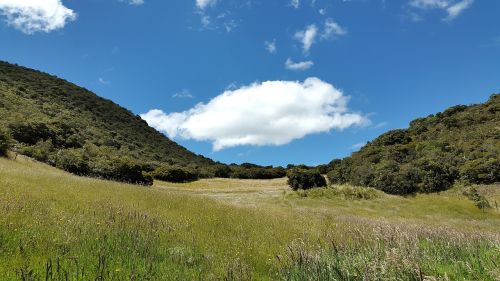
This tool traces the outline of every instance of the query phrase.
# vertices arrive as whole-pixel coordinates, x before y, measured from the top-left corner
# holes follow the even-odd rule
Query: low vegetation
[[[11,139],[10,135],[7,131],[0,128],[0,157],[6,156],[9,149],[11,145]]]
[[[500,181],[500,94],[493,94],[487,103],[468,106],[458,106],[452,107],[440,113],[412,121],[409,128],[390,131],[382,135],[366,145],[359,151],[344,159],[332,161],[327,167],[330,182],[340,184],[348,183],[353,185],[373,187],[388,193],[401,195],[419,192],[426,193],[447,190],[458,180],[478,184],[491,184]]]
[[[300,189],[303,190],[320,187],[325,187],[327,184],[326,179],[320,174],[318,170],[310,169],[301,169],[296,168],[288,170],[287,175],[288,181],[288,185],[295,191]]]
[[[2,280],[280,280],[497,280],[500,276],[498,268],[500,215],[495,209],[480,210],[461,193],[449,191],[439,194],[422,195],[406,198],[382,194],[370,200],[346,200],[340,197],[323,198],[311,196],[323,188],[307,190],[312,194],[306,198],[292,197],[285,179],[269,180],[206,179],[188,183],[157,183],[150,188],[74,176],[21,156],[14,160],[0,159],[0,275]],[[491,202],[500,198],[499,187],[489,187],[485,195]]]

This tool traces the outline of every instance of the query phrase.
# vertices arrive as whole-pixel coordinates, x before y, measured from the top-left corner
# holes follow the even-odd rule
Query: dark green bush
[[[281,178],[286,176],[286,170],[281,167],[271,167],[273,166],[264,167],[252,164],[246,164],[238,165],[231,165],[231,171],[232,169],[231,176],[232,178],[245,179],[268,179]]]
[[[7,154],[8,149],[11,147],[12,142],[11,137],[8,131],[3,129],[0,129],[0,157],[8,155]]]
[[[317,187],[324,187],[327,185],[326,180],[320,173],[319,171],[315,170],[292,169],[287,172],[288,181],[288,185],[294,190],[302,189],[305,190]]]
[[[462,179],[472,183],[483,184],[491,184],[496,182],[500,182],[500,159],[496,159],[492,158],[487,160],[483,158],[484,159],[479,159],[468,161],[460,168],[460,175]]]
[[[198,180],[198,175],[196,171],[184,167],[172,166],[163,165],[158,167],[151,173],[154,178],[164,181],[180,183],[183,182],[189,182]]]
[[[215,165],[213,168],[213,175],[214,177],[223,178],[230,178],[232,173],[232,171],[230,167],[226,165]]]
[[[84,155],[83,150],[79,149],[68,149],[64,150],[59,150],[56,155],[55,160],[55,166],[60,169],[79,175],[88,175],[90,172],[90,168],[88,164],[88,159],[85,159]]]
[[[12,133],[12,137],[17,141],[23,143],[32,145],[36,144],[41,141],[45,141],[49,139],[55,135],[48,126],[44,123],[34,121],[32,122],[26,122],[22,121],[24,122],[19,122],[10,124],[9,127]]]

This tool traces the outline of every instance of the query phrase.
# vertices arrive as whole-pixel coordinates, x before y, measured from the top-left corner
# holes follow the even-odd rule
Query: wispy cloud
[[[366,145],[366,142],[362,142],[364,143],[359,143],[351,145],[349,148],[349,150],[357,151],[359,150]]]
[[[32,34],[36,32],[50,32],[64,27],[68,22],[73,21],[77,18],[77,14],[72,10],[63,5],[62,0],[0,0],[0,13],[7,17],[6,22],[11,26],[27,34]]]
[[[309,60],[310,61],[294,62],[289,58],[288,58],[285,63],[285,68],[289,70],[292,70],[296,71],[300,70],[301,71],[306,70],[310,68],[314,65],[314,62]]]
[[[211,6],[215,6],[217,2],[217,0],[196,0],[196,5],[198,8],[203,10],[204,9]]]
[[[134,5],[138,6],[139,5],[143,5],[145,3],[144,0],[130,0],[129,3],[130,5]]]
[[[172,95],[173,98],[194,98],[194,97],[189,90],[185,89],[182,90]]]
[[[311,134],[328,132],[333,129],[341,130],[354,126],[360,126],[369,123],[368,119],[361,114],[350,111],[347,106],[348,98],[332,85],[317,78],[308,78],[303,83],[295,81],[270,81],[248,85],[235,90],[229,90],[222,93],[205,104],[201,103],[189,110],[182,112],[166,113],[156,108],[140,116],[151,126],[165,133],[172,138],[178,137],[202,141],[211,141],[215,151],[230,147],[246,145],[262,146],[267,145],[283,145]]]
[[[296,9],[298,9],[300,5],[300,0],[291,0],[290,2],[290,6],[291,6]]]
[[[297,31],[294,36],[294,37],[302,43],[303,51],[304,54],[308,54],[312,45],[315,43],[316,37],[318,33],[318,28],[313,24],[308,26],[303,30]]]
[[[110,81],[103,79],[105,78],[99,77],[98,80],[99,83],[105,85],[110,85],[111,83]]]
[[[447,21],[451,21],[455,19],[457,17],[464,11],[470,7],[474,2],[474,0],[464,0],[449,6],[446,9],[448,16],[443,20]]]
[[[342,27],[332,19],[328,18],[325,22],[324,25],[324,29],[321,35],[321,38],[325,40],[337,38],[337,37],[342,36],[347,34],[347,30]]]
[[[467,9],[471,7],[475,0],[462,0],[458,1],[448,0],[413,0],[409,2],[410,7],[423,10],[438,9],[445,11],[447,14],[447,16],[443,18],[443,21],[451,22],[455,19]],[[413,21],[420,21],[422,18],[417,14],[410,12],[410,19]]]
[[[273,41],[265,41],[265,48],[268,52],[272,54],[276,53],[277,49],[276,45],[276,41],[274,38]]]

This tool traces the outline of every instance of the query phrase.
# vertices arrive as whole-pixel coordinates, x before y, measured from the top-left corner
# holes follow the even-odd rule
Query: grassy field
[[[17,160],[0,159],[0,280],[500,280],[500,212],[494,208],[484,211],[477,209],[457,188],[443,193],[403,198],[373,192],[366,199],[353,199],[351,187],[296,193],[287,188],[285,179],[263,181],[251,180],[209,179],[187,184],[156,183],[150,188],[77,177],[19,156]],[[479,188],[491,203],[500,202],[500,186],[487,186]]]

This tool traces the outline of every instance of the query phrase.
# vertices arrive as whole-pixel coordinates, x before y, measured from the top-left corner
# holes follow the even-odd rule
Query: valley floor
[[[0,280],[314,280],[500,280],[500,211],[495,208],[495,202],[500,202],[500,186],[484,186],[479,188],[493,206],[491,210],[481,211],[456,188],[440,194],[420,195],[405,198],[377,193],[372,199],[349,199],[344,196],[320,196],[316,193],[295,193],[286,186],[286,179],[264,180],[209,179],[183,184],[156,182],[153,187],[142,187],[74,176],[23,157],[14,160],[0,159]]]

